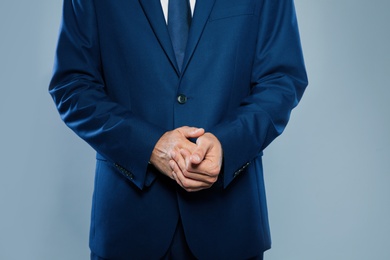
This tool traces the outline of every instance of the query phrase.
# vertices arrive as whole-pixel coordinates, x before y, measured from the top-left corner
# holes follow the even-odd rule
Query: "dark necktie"
[[[189,0],[169,0],[168,11],[168,29],[171,39],[176,58],[180,71],[182,70],[183,60],[187,43],[187,41],[191,20],[191,11],[189,3]]]

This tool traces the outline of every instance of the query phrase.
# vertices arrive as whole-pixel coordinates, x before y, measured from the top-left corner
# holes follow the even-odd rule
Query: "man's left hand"
[[[196,142],[197,147],[192,153],[185,149],[181,149],[179,154],[175,153],[171,154],[173,160],[170,164],[173,172],[173,175],[177,183],[184,189],[189,192],[198,191],[204,189],[210,188],[217,180],[221,170],[223,157],[223,153],[221,144],[217,138],[211,133],[206,133],[199,137]],[[178,168],[180,167],[177,163],[183,157],[185,161],[185,167]]]

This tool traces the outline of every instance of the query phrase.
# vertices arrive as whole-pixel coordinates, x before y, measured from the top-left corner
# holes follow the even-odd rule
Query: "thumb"
[[[203,140],[202,138],[198,138],[196,144],[197,144],[196,148],[192,153],[190,157],[190,162],[194,164],[200,164],[204,159],[209,148],[206,142],[201,141]]]
[[[197,138],[203,135],[205,132],[203,128],[191,127],[186,126],[184,127],[179,128],[179,130],[187,139],[190,138]]]

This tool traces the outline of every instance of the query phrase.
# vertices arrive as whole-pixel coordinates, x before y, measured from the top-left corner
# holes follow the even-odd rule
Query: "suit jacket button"
[[[129,178],[131,179],[129,180],[133,180],[134,179],[134,175],[132,173],[128,172],[126,172],[126,176]]]
[[[178,94],[177,100],[179,104],[185,104],[187,102],[187,98],[184,94],[180,94],[179,96]]]

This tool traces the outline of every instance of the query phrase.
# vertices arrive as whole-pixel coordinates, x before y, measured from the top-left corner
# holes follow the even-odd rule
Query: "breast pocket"
[[[254,13],[254,5],[255,4],[252,3],[248,4],[237,4],[233,6],[229,6],[225,7],[226,6],[220,7],[215,7],[210,15],[209,21],[212,21],[222,19],[239,16],[248,15],[253,15]]]

